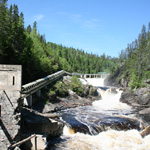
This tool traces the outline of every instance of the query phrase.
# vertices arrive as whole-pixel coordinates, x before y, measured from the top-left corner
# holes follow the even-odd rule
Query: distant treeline
[[[120,66],[118,67],[122,70],[119,75],[118,80],[122,79],[120,78],[125,78],[131,88],[132,89],[141,87],[146,86],[145,81],[148,79],[150,79],[150,22],[148,25],[148,30],[146,30],[146,26],[144,24],[140,33],[137,39],[130,44],[129,43],[126,49],[121,51],[119,58]]]
[[[112,58],[104,54],[101,56],[96,55],[87,53],[82,50],[75,49],[71,47],[67,47],[50,42],[46,42],[45,36],[40,34],[37,30],[37,24],[35,21],[32,28],[30,24],[26,29],[24,25],[24,20],[23,13],[19,13],[17,5],[11,5],[9,9],[7,5],[7,0],[0,0],[0,64],[21,64],[23,67],[23,84],[45,76],[60,70],[65,70],[69,72],[90,73],[105,72],[103,71],[109,72],[113,72],[117,69],[118,59],[116,58]]]

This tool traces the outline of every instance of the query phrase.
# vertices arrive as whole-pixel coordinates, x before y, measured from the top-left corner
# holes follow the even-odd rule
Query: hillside
[[[121,84],[121,85],[126,87],[130,87],[131,90],[136,89],[134,88],[146,87],[149,82],[150,76],[150,35],[150,24],[149,22],[148,29],[147,31],[145,25],[143,25],[141,32],[138,37],[137,39],[128,45],[126,49],[121,51],[119,58],[119,63],[117,71],[112,75],[112,79],[116,78],[115,79],[116,83]]]
[[[106,71],[107,72],[113,72],[117,69],[117,64],[118,58],[112,58],[104,54],[100,56],[92,54],[89,54],[83,50],[76,49],[71,47],[68,47],[49,42],[46,42],[45,36],[40,34],[38,31],[36,22],[34,22],[32,28],[30,24],[26,29],[24,23],[24,18],[23,13],[19,13],[18,6],[16,5],[10,6],[10,8],[7,7],[7,0],[3,0],[0,4],[0,64],[21,64],[23,67],[23,84],[27,83],[34,80],[63,69],[69,72],[90,73],[94,73]]]

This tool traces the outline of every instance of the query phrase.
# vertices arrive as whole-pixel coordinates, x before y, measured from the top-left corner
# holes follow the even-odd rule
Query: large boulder
[[[150,113],[150,108],[146,108],[144,109],[139,111],[139,114],[142,115],[149,115]]]
[[[138,97],[138,103],[141,105],[150,105],[150,92],[149,94],[150,89],[148,88],[142,88],[135,90],[134,94],[135,93]]]
[[[135,106],[135,105],[140,106],[150,106],[150,95],[149,91],[150,89],[148,88],[139,88],[141,89],[137,89],[132,92],[131,92],[127,90],[126,91],[122,93],[120,100],[121,102],[129,104]]]
[[[138,100],[139,100],[137,96],[136,94],[135,96],[135,94],[128,91],[124,92],[123,92],[120,99],[121,102],[129,104],[129,105],[133,105],[137,104],[138,106]]]
[[[55,120],[54,118],[49,118],[49,115],[48,117],[44,116],[44,115],[32,110],[28,109],[24,109],[26,108],[22,109],[22,122],[23,120],[22,129],[24,133],[27,133],[42,134],[46,135],[47,138],[51,137],[55,137],[61,135],[63,131],[64,124],[63,122],[58,120],[59,119]]]

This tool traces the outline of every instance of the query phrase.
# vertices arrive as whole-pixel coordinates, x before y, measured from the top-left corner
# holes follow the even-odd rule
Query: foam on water
[[[68,150],[68,149],[75,150],[79,150],[77,149],[84,150],[150,150],[150,143],[149,145],[150,139],[150,135],[149,135],[144,138],[142,138],[140,134],[137,130],[121,131],[110,130],[108,131],[102,132],[97,135],[93,136],[86,134],[79,133],[67,135],[64,132],[64,137],[62,138],[67,138],[67,141],[62,145],[66,145],[61,149]]]
[[[138,130],[118,131],[110,129],[110,130],[105,131],[101,132],[97,135],[92,135],[75,132],[74,130],[66,126],[64,128],[63,136],[62,134],[62,139],[64,139],[64,142],[60,143],[59,146],[63,150],[114,150],[150,150],[150,135],[145,136],[143,139]],[[102,97],[102,100],[100,100],[93,102],[93,107],[97,110],[104,112],[108,114],[113,110],[118,111],[116,112],[127,110],[127,112],[132,110],[132,108],[126,104],[122,103],[119,101],[122,91],[118,90],[115,94],[109,90],[105,91],[99,89],[99,91]],[[92,85],[102,86],[97,83],[96,82],[98,81],[92,79]],[[118,113],[118,115],[123,115],[125,113]],[[78,118],[79,118],[80,114],[77,114]],[[77,119],[81,121],[83,120]],[[90,80],[87,81],[90,82]],[[103,83],[102,80],[101,83]],[[82,117],[85,118],[87,117]]]
[[[120,99],[122,91],[118,91],[118,92],[114,94],[113,92],[112,94],[109,88],[107,91],[102,91],[104,90],[99,89],[99,91],[102,97],[102,100],[100,100],[93,102],[93,106],[97,107],[99,109],[107,110],[118,109],[122,110],[125,109],[129,109],[130,111],[131,107],[130,106],[124,103],[120,102]]]

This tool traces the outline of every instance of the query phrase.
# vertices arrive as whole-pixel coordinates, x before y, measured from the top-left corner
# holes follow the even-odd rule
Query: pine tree
[[[30,34],[32,30],[31,26],[29,24],[26,30],[28,34]]]

